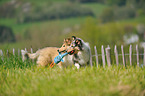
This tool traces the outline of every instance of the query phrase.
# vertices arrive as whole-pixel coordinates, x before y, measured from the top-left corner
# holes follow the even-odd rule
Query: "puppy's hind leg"
[[[61,62],[56,65],[60,66],[58,67],[62,69],[63,67],[62,68],[62,63]]]
[[[36,63],[37,63],[39,67],[40,66],[44,67],[48,65],[50,63],[48,59],[42,56],[39,56]]]

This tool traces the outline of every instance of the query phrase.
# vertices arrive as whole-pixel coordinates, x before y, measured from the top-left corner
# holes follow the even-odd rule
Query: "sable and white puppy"
[[[74,36],[72,36],[73,40],[72,44],[71,45],[71,46],[76,47],[80,48],[79,49],[79,51],[75,54],[74,55],[74,56],[73,60],[75,65],[79,70],[80,66],[88,65],[90,62],[90,47],[88,42],[84,42],[82,39],[78,38],[77,38]]]

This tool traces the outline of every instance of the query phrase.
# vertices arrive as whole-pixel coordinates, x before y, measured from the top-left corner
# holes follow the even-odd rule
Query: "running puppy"
[[[72,44],[70,45],[74,47],[78,47],[78,49],[79,51],[75,54],[74,55],[74,56],[73,60],[75,65],[79,70],[80,66],[84,66],[89,64],[90,62],[90,50],[91,52],[90,47],[88,42],[85,42],[81,39],[74,36],[72,36],[73,40]]]

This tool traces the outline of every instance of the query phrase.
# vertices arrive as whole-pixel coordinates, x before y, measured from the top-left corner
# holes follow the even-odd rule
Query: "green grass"
[[[143,96],[145,89],[145,68],[131,67],[126,68],[113,66],[109,68],[109,67],[104,68],[100,67],[98,68],[94,67],[90,67],[82,68],[78,70],[73,67],[72,68],[60,69],[56,66],[53,68],[40,68],[36,67],[36,64],[32,64],[32,63],[28,61],[23,63],[18,57],[11,57],[9,60],[5,59],[4,62],[0,61],[0,95],[3,96],[10,96],[8,95],[15,96],[139,96],[137,95]]]
[[[134,23],[145,24],[145,16],[140,16],[140,17],[132,19],[133,18],[129,19],[120,21],[121,22],[127,22]]]

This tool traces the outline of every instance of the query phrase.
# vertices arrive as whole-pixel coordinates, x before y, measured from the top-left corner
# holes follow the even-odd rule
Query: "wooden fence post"
[[[27,48],[25,48],[25,51],[27,51]]]
[[[15,49],[13,47],[13,56],[15,56]]]
[[[33,53],[33,49],[31,47],[31,53]]]
[[[116,62],[117,67],[119,65],[119,61],[118,56],[117,46],[115,45],[114,50]]]
[[[98,69],[99,60],[98,62],[98,58],[97,49],[95,45],[94,47],[96,60],[96,65]]]
[[[123,62],[124,68],[125,66],[125,57],[124,52],[123,45],[121,45],[122,56]]]
[[[137,65],[139,68],[139,56],[138,45],[136,45],[136,49],[137,61]]]
[[[31,53],[33,53],[33,48],[31,46]],[[34,62],[34,59],[31,61]]]
[[[109,46],[109,44],[107,48],[105,48],[106,52],[107,63],[110,68],[111,64],[111,48]]]
[[[20,55],[20,49],[18,49],[18,58]]]
[[[93,67],[92,60],[91,48],[90,50],[90,66]]]
[[[8,58],[9,56],[9,50],[7,48],[7,53],[6,54]]]
[[[144,63],[144,68],[145,66],[145,46],[144,49],[144,61],[143,59]]]
[[[0,54],[2,62],[4,60],[3,53],[3,52],[0,48]]]
[[[101,48],[102,54],[103,67],[105,68],[105,56],[104,47],[103,44]]]
[[[130,45],[129,50],[129,56],[130,62],[130,66],[132,66],[132,45]]]

